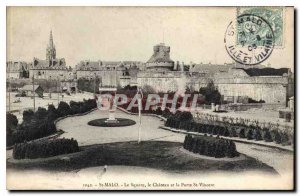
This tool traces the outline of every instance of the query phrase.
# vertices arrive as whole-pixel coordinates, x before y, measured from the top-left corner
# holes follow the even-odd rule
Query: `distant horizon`
[[[160,43],[164,43],[171,48],[170,56],[173,61],[188,64],[192,62],[198,65],[202,63],[216,65],[231,64],[236,62],[227,54],[223,41],[225,30],[230,21],[235,17],[235,7],[221,8],[220,13],[229,12],[225,17],[212,9],[196,7],[153,7],[8,7],[7,12],[7,61],[19,61],[32,62],[34,58],[46,60],[46,48],[49,41],[49,35],[52,29],[57,58],[65,58],[67,66],[75,67],[79,62],[87,60],[92,61],[134,61],[147,62],[153,53],[153,46]],[[290,68],[294,72],[294,58],[293,43],[293,31],[291,36],[286,36],[285,47],[279,49],[275,48],[271,56],[259,66],[277,68]],[[213,25],[209,20],[215,21]],[[288,13],[286,17],[291,17]]]

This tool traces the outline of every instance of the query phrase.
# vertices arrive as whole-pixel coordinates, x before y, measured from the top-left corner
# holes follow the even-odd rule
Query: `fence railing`
[[[208,122],[212,124],[218,124],[243,125],[248,126],[252,125],[257,126],[262,128],[265,127],[272,129],[277,129],[282,132],[287,131],[291,133],[295,132],[294,131],[294,127],[295,126],[286,124],[284,125],[277,123],[267,122],[256,120],[251,119],[247,118],[236,118],[228,116],[222,116],[211,114],[196,112],[193,114],[195,120],[201,122]]]

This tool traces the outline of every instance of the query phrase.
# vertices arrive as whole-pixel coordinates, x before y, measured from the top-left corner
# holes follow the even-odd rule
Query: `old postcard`
[[[294,52],[294,7],[7,7],[6,112],[6,177],[8,190],[295,190],[295,173],[294,102],[295,71]]]

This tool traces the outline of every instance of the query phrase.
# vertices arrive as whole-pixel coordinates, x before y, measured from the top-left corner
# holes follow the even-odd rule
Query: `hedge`
[[[16,159],[29,159],[42,158],[65,154],[77,152],[79,151],[78,142],[72,138],[73,139],[66,139],[61,139],[49,140],[37,141],[27,142],[16,144],[13,149],[13,158]]]
[[[220,158],[228,157],[231,158],[239,156],[239,154],[236,149],[235,143],[234,142],[229,140],[205,136],[196,136],[186,135],[183,146],[184,148],[185,149],[194,153],[211,157]]]
[[[177,116],[181,116],[176,113],[175,115],[170,114],[165,123],[165,126],[173,128],[186,130],[188,132],[195,132],[207,134],[218,135],[228,137],[236,137],[243,138],[249,140],[253,140],[260,141],[262,140],[266,142],[274,142],[278,144],[287,145],[291,145],[293,142],[293,137],[292,133],[289,133],[285,131],[278,131],[277,129],[261,128],[258,126],[252,126],[254,125],[249,126],[241,124],[236,125],[228,123],[219,123],[213,124],[209,122],[203,123],[205,122],[196,122],[192,119],[188,118],[189,119],[180,118]],[[188,116],[187,114],[184,114],[184,116]],[[185,113],[189,112],[184,112]]]
[[[68,103],[61,101],[56,109],[53,105],[49,105],[47,109],[39,107],[35,113],[31,110],[27,110],[23,112],[23,122],[18,125],[16,119],[16,118],[13,114],[7,113],[7,146],[10,146],[14,144],[32,140],[48,136],[56,132],[56,128],[54,123],[57,118],[69,115],[74,114],[84,113],[93,109],[97,107],[96,99],[89,99],[81,102],[77,102],[71,101],[69,106]]]

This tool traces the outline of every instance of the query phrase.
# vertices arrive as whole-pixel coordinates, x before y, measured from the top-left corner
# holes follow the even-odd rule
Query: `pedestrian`
[[[107,170],[107,165],[104,165],[104,169],[103,169],[105,173]]]

